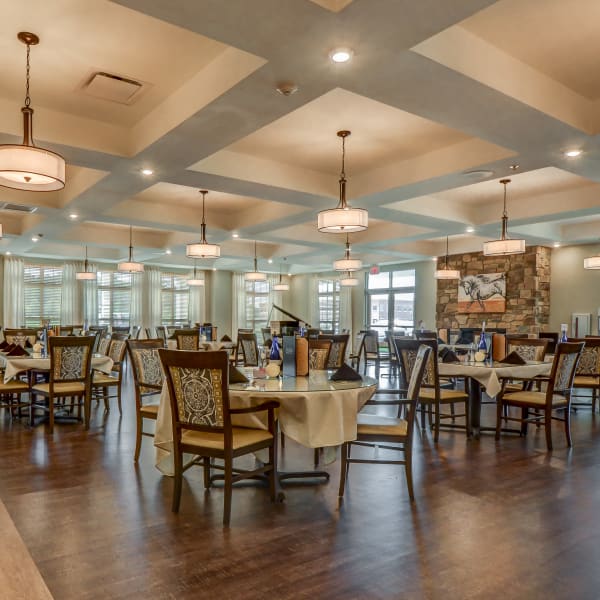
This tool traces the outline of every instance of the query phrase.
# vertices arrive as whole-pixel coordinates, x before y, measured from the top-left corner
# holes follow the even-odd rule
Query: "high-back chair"
[[[276,438],[274,412],[279,403],[271,401],[250,408],[234,409],[230,407],[228,389],[228,358],[226,352],[187,352],[161,349],[159,352],[168,386],[173,430],[174,488],[172,512],[179,512],[183,473],[183,453],[194,454],[203,458],[205,488],[209,488],[212,481],[210,468],[221,468],[224,472],[224,500],[223,523],[229,525],[231,509],[232,484],[236,481],[268,474],[270,486],[271,500],[275,501],[276,487]],[[267,430],[235,426],[232,422],[232,415],[267,411]],[[257,468],[250,470],[233,469],[234,458],[252,453],[261,449],[268,449],[268,461]],[[221,466],[213,464],[210,459],[220,459],[225,463]]]
[[[360,365],[361,355],[364,361],[364,373],[366,373],[369,361],[375,364],[376,377],[380,376],[379,375],[381,358],[380,353],[378,332],[375,330],[369,330],[364,333],[358,355],[358,362]]]
[[[244,332],[238,331],[238,345],[241,349],[243,358],[243,366],[259,366],[260,360],[260,355],[256,335],[255,333]]]
[[[526,337],[516,338],[511,336],[507,338],[507,354],[514,352],[520,356],[523,360],[530,361],[543,361],[546,355],[549,339],[531,338]]]
[[[309,370],[323,370],[327,369],[328,361],[332,344],[331,339],[317,339],[319,340],[310,339],[308,340],[309,362]]]
[[[430,423],[434,430],[434,441],[438,443],[440,427],[444,420],[443,427],[458,428],[469,430],[468,415],[468,395],[465,391],[445,388],[441,385],[438,366],[438,345],[437,340],[409,340],[393,337],[394,343],[402,373],[402,377],[405,382],[410,382],[418,350],[421,344],[431,347],[432,351],[429,355],[419,395],[419,404],[422,410],[421,427],[425,429],[425,413],[423,409],[427,408]],[[463,402],[465,412],[459,415],[454,412],[448,414],[441,412],[441,405],[452,405]],[[465,417],[465,426],[455,424],[455,418]],[[451,419],[451,423],[444,422]]]
[[[104,355],[108,355],[108,352],[112,335],[108,333],[99,333],[99,337],[97,346],[95,350],[96,353]]]
[[[176,329],[173,334],[176,340],[178,350],[190,350],[195,351],[199,349],[200,336],[199,329]]]
[[[123,333],[113,333],[110,339],[107,354],[113,361],[112,372],[109,376],[96,370],[93,374],[92,383],[93,391],[97,398],[102,397],[104,401],[105,411],[110,411],[109,398],[117,397],[119,414],[122,414],[122,382],[126,349],[126,342],[129,338],[129,334]],[[112,387],[116,388],[116,394],[110,395],[109,391]]]
[[[128,339],[126,343],[133,375],[136,412],[136,446],[134,456],[134,462],[138,461],[141,448],[141,442],[142,436],[154,437],[152,433],[148,433],[143,430],[143,419],[150,419],[156,421],[159,407],[158,401],[163,385],[164,378],[158,350],[164,347],[164,341],[158,337],[154,339],[135,340]],[[151,397],[155,402],[147,402]]]
[[[113,325],[112,330],[113,333],[126,334],[130,336],[131,331],[131,327],[129,326],[114,326]]]
[[[88,330],[88,334],[92,334],[95,336],[95,340],[93,350],[94,354],[95,353],[99,352],[99,348],[100,342],[107,333],[108,329],[106,326],[89,326]],[[103,354],[106,352],[102,352]]]
[[[600,388],[600,338],[596,337],[587,337],[584,339],[569,338],[569,342],[584,342],[585,344],[578,362],[573,384],[573,389],[588,389],[592,391],[591,404],[588,402],[576,402],[572,401],[571,405],[575,407],[584,406],[591,406],[593,414],[596,412],[596,404],[598,392]],[[572,393],[572,398],[581,397],[580,395]]]
[[[12,328],[4,328],[4,338],[9,344],[11,343],[19,345],[23,347],[30,347],[36,343],[37,337],[40,330],[36,328],[22,328],[18,329]]]
[[[547,349],[547,353],[554,354],[559,340],[559,332],[539,332],[538,337],[541,339],[548,339],[549,343]]]
[[[400,464],[405,466],[405,472],[410,500],[414,502],[414,496],[412,476],[412,444],[415,415],[422,381],[432,350],[430,346],[420,345],[415,354],[410,378],[407,393],[405,398],[385,402],[385,404],[403,405],[406,409],[406,418],[397,418],[359,413],[357,420],[357,436],[355,441],[344,442],[341,452],[342,458],[340,474],[339,498],[343,497],[350,464],[355,463],[369,463]],[[392,460],[385,458],[386,454],[382,453],[384,458],[380,459],[358,458],[351,458],[350,450],[353,445],[377,447],[387,450],[400,451],[404,453],[404,460]],[[382,401],[368,401],[367,404],[382,404]]]
[[[349,334],[345,334],[331,335],[320,335],[318,339],[321,340],[331,340],[331,345],[327,365],[327,369],[338,369],[345,363],[346,350],[349,338]]]
[[[572,386],[579,358],[584,347],[584,343],[558,343],[550,375],[547,380],[546,391],[534,391],[526,390],[508,393],[502,390],[497,399],[496,439],[500,439],[501,425],[502,419],[519,422],[521,426],[521,433],[526,435],[528,423],[545,426],[547,449],[552,451],[552,419],[564,421],[566,441],[568,446],[572,445],[570,429],[570,410]],[[515,407],[521,409],[521,418],[513,417],[506,413],[503,417],[504,407]],[[564,419],[553,416],[552,411],[562,409],[564,413]],[[529,410],[535,411],[534,416],[529,416]],[[539,377],[535,380],[544,379]]]
[[[53,336],[48,339],[50,360],[49,382],[36,384],[31,389],[31,420],[36,409],[41,409],[48,412],[49,420],[49,433],[53,433],[54,425],[54,410],[57,406],[54,402],[60,398],[70,398],[78,401],[79,416],[83,405],[85,429],[89,429],[91,398],[91,363],[93,344],[93,338],[88,336],[81,337],[71,336],[62,337],[58,336]],[[47,398],[48,402],[40,403],[36,401],[38,395]],[[64,408],[64,404],[59,404],[59,408]]]
[[[157,337],[163,340],[163,346],[167,348],[168,342],[168,337],[167,328],[164,326],[158,326],[157,325],[156,330]]]

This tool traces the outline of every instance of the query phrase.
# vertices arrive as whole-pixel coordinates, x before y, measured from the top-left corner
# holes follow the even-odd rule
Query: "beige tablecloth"
[[[471,377],[483,385],[488,395],[494,398],[501,390],[501,378],[531,378],[540,375],[546,375],[550,373],[552,364],[547,362],[523,365],[504,365],[500,362],[493,365],[484,365],[484,363],[445,363],[439,362],[439,375],[446,377]]]
[[[4,381],[7,382],[20,373],[30,370],[50,370],[50,358],[24,357],[11,357],[4,355],[0,355],[0,360],[2,360],[5,366]],[[103,355],[94,355],[92,358],[92,368],[107,374],[111,372],[113,361],[110,357]]]
[[[286,436],[307,447],[315,448],[341,445],[343,442],[356,439],[357,431],[357,414],[364,404],[373,396],[377,387],[375,383],[366,387],[356,388],[352,382],[340,382],[335,385],[340,389],[314,391],[302,390],[290,392],[282,392],[279,388],[279,380],[267,380],[265,389],[236,390],[230,388],[229,395],[232,408],[242,408],[259,404],[268,400],[276,400],[281,404],[278,413],[279,426]],[[156,449],[156,467],[167,475],[173,475],[173,463],[170,455],[173,445],[171,411],[168,395],[168,389],[165,384],[161,395],[154,441]],[[233,425],[266,428],[265,412],[252,415],[235,415],[232,419]],[[300,387],[308,388],[308,378],[298,378]]]

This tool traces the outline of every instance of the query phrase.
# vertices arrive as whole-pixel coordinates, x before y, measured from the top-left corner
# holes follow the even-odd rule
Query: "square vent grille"
[[[144,84],[140,82],[117,75],[104,72],[95,72],[83,87],[83,92],[91,96],[112,102],[128,105],[132,104],[137,99],[144,88]]]
[[[6,210],[25,213],[34,213],[37,209],[37,207],[34,207],[4,202],[0,202],[0,210]]]

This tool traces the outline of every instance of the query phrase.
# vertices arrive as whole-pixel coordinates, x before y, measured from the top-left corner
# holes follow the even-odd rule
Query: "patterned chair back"
[[[325,335],[319,336],[318,340],[331,340],[331,346],[328,359],[327,366],[328,369],[335,369],[339,368],[345,363],[346,351],[349,339],[349,334],[340,334],[338,335]]]
[[[414,428],[414,423],[417,405],[421,388],[433,350],[430,346],[421,343],[418,347],[412,363],[412,369],[407,388],[407,398],[409,401],[409,411],[406,417],[408,424],[407,432],[410,439]]]
[[[83,381],[86,382],[90,381],[92,351],[94,341],[92,337],[60,336],[51,336],[49,340],[50,368],[50,383]]]
[[[157,325],[156,330],[157,337],[163,340],[163,346],[166,347],[167,345],[167,340],[168,336],[166,327],[164,326],[158,326]]]
[[[577,343],[584,342],[585,344],[577,365],[576,375],[581,376],[591,376],[596,377],[600,375],[600,338],[589,338],[581,339],[569,338],[569,342],[575,342]]]
[[[377,331],[370,330],[366,332],[363,338],[362,344],[365,352],[370,355],[379,355],[379,340]]]
[[[124,359],[126,350],[126,342],[129,337],[128,334],[121,334],[115,333],[111,336],[107,354],[114,362],[113,368],[118,365],[121,365]]]
[[[4,329],[4,337],[7,343],[13,343],[25,347],[28,341],[31,345],[35,344],[38,336],[38,329],[22,328],[24,329]]]
[[[259,352],[256,335],[256,333],[238,332],[238,342],[241,346],[243,357],[244,366],[259,366],[260,355]]]
[[[136,325],[131,328],[131,332],[130,337],[133,339],[139,339],[140,334],[141,330],[141,326],[140,325]]]
[[[198,329],[176,329],[173,334],[176,340],[178,350],[184,350],[197,351],[199,348],[200,334]]]
[[[320,339],[318,340],[308,339],[309,355],[309,370],[324,370],[328,368],[328,360],[332,344],[331,339]]]
[[[437,357],[438,347],[437,340],[427,339],[422,340],[406,339],[397,336],[393,336],[394,347],[404,383],[407,387],[411,380],[419,349],[422,345],[431,348],[431,352],[428,354],[424,372],[420,380],[423,387],[432,388],[438,388],[438,368]]]
[[[509,337],[507,341],[507,354],[514,351],[523,359],[527,361],[544,361],[549,341],[548,339],[526,338],[515,338]]]
[[[547,397],[551,398],[552,394],[556,393],[563,394],[570,394],[577,366],[578,361],[584,347],[584,342],[574,343],[568,342],[566,343],[560,343],[557,345],[547,390]]]
[[[231,436],[231,426],[229,412],[228,379],[228,360],[227,353],[222,351],[212,352],[185,352],[160,349],[159,353],[168,386],[172,412],[174,435],[176,443],[180,442],[182,429],[189,429],[205,431],[225,432],[225,436]]]
[[[164,377],[158,350],[165,347],[163,340],[159,338],[154,339],[136,340],[126,340],[127,351],[128,350],[133,373],[135,387],[141,394],[155,392],[161,390],[163,385]]]
[[[105,334],[100,336],[97,347],[97,353],[104,355],[107,355],[109,350],[111,338],[111,334]]]

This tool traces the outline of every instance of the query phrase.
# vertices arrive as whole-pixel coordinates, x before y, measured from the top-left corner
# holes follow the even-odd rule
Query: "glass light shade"
[[[345,258],[334,261],[333,266],[335,271],[341,271],[348,272],[357,271],[362,268],[362,261],[358,259]]]
[[[265,273],[260,272],[256,271],[254,271],[246,273],[244,277],[246,281],[266,281],[267,279],[267,274]]]
[[[285,283],[281,282],[283,283],[278,283],[273,285],[272,289],[275,291],[289,291],[289,284]]]
[[[448,280],[459,279],[461,278],[461,274],[459,270],[447,269],[439,269],[435,271],[434,276],[435,279]]]
[[[61,156],[51,151],[33,146],[21,145],[0,145],[0,185],[8,188],[30,191],[56,191],[65,187],[65,161]]]
[[[339,282],[341,287],[355,287],[359,285],[359,279],[351,276],[348,273],[348,277],[340,278]]]
[[[87,271],[83,271],[81,272],[77,272],[76,275],[76,280],[96,280],[98,275],[94,272]]]
[[[144,272],[144,264],[137,262],[131,261],[129,262],[122,262],[118,264],[118,271],[123,272],[135,274]]]
[[[220,257],[220,246],[215,244],[211,244],[203,242],[196,242],[198,243],[186,244],[186,256],[190,258],[201,258],[212,259]]]
[[[189,286],[196,287],[202,286],[206,285],[204,279],[188,279],[187,281],[187,285]]]
[[[584,259],[584,269],[593,270],[595,270],[600,269],[600,256],[593,256]]]
[[[507,255],[524,253],[526,247],[524,239],[501,239],[485,242],[483,245],[483,254],[486,256],[490,256]]]
[[[349,233],[363,231],[368,228],[368,210],[359,208],[352,208],[347,206],[343,208],[337,208],[320,211],[318,215],[318,229],[321,232],[334,233]]]

